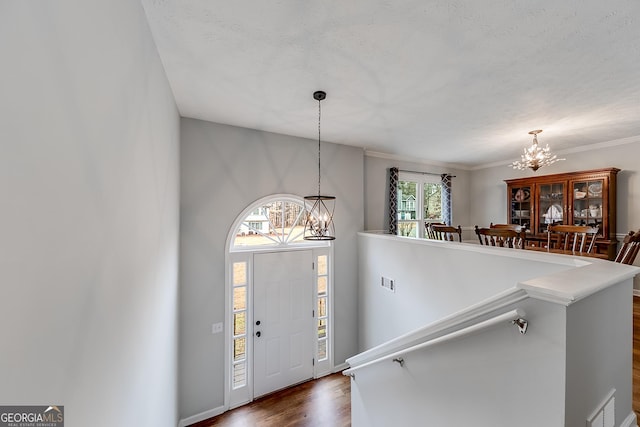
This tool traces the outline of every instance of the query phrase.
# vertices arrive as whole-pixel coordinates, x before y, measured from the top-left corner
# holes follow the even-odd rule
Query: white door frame
[[[280,194],[262,198],[248,206],[235,220],[228,234],[225,255],[225,325],[224,330],[225,340],[224,375],[225,380],[224,397],[224,411],[250,402],[254,399],[253,390],[253,339],[246,339],[246,386],[236,389],[232,389],[232,364],[233,338],[231,329],[233,325],[233,291],[232,274],[233,264],[237,262],[246,263],[247,286],[246,337],[252,337],[254,333],[253,304],[253,259],[255,253],[305,250],[312,250],[314,264],[320,255],[327,255],[329,269],[328,306],[329,317],[327,322],[328,342],[327,359],[321,363],[314,363],[313,377],[316,378],[333,372],[334,336],[333,330],[334,308],[333,296],[334,292],[333,261],[333,246],[331,241],[313,242],[305,242],[301,244],[245,248],[240,249],[232,247],[236,232],[247,215],[259,207],[272,201],[281,200],[297,203],[304,206],[304,198],[297,196]],[[314,296],[311,309],[316,310],[317,306],[317,280],[314,280],[312,291]],[[314,333],[314,356],[317,360],[317,340]],[[317,267],[314,271],[314,278],[317,277]]]

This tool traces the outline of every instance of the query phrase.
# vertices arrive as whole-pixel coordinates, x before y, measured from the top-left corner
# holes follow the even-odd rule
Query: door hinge
[[[312,262],[312,270],[315,270],[315,262]]]
[[[315,358],[313,358],[312,361],[312,365],[315,366]]]
[[[315,310],[312,309],[312,318],[316,317],[315,316]]]

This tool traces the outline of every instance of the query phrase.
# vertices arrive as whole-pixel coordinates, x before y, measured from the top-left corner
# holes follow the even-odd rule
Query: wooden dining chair
[[[595,246],[596,237],[599,231],[599,227],[568,225],[549,225],[547,231],[547,248],[552,249],[559,249],[567,251],[587,253],[592,253]]]
[[[457,236],[457,241],[462,243],[462,230],[460,225],[456,227],[440,224],[431,224],[431,231],[433,235],[433,239],[437,240],[450,241],[455,241],[454,236],[458,235]]]
[[[614,261],[619,263],[631,265],[633,264],[637,254],[640,249],[640,231],[636,232],[630,231],[625,237]]]
[[[522,225],[516,224],[498,224],[490,223],[490,227],[488,228],[498,228],[509,229],[513,230],[517,232],[523,231],[524,227]]]
[[[432,228],[432,226],[437,225],[447,226],[446,225],[445,223],[437,223],[429,222],[425,221],[425,234],[428,239],[437,239],[434,232]]]
[[[522,231],[519,232],[508,228],[479,228],[476,224],[475,231],[481,245],[504,247],[523,249],[525,248],[526,233]]]

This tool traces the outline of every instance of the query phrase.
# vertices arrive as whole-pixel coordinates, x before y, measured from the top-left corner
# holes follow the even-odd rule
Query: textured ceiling
[[[430,161],[452,163],[468,167],[515,160],[531,139],[528,130],[543,129],[539,142],[557,152],[581,146],[640,136],[640,0],[544,0],[536,1],[514,0],[347,0],[222,1],[218,0],[142,0],[156,44],[182,116],[268,131],[317,139],[317,102],[311,96],[315,90],[325,90],[328,98],[322,102],[322,140],[363,147],[367,150]]]

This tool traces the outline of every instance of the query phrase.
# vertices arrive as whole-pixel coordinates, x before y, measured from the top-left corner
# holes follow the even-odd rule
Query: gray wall
[[[286,193],[302,196],[317,193],[317,141],[188,119],[181,120],[181,216],[180,267],[181,298],[180,307],[180,415],[185,418],[221,407],[224,402],[224,335],[210,333],[212,323],[224,321],[225,261],[226,239],[234,220],[251,203],[267,195]],[[337,196],[335,219],[337,238],[335,242],[335,363],[339,364],[357,352],[357,232],[363,230],[363,153],[361,149],[336,144],[322,143],[322,192]]]
[[[514,287],[521,281],[573,268],[569,263],[552,263],[542,257],[529,256],[522,251],[512,254],[513,249],[489,247],[464,243],[421,240],[369,233],[360,233],[358,251],[359,267],[359,350],[365,351],[421,327],[444,318]],[[382,276],[394,279],[396,291],[391,292],[380,285]]]
[[[106,2],[65,1],[61,2],[4,1],[0,5],[0,56],[3,62],[0,83],[0,198],[2,205],[0,212],[0,403],[5,404],[65,404],[67,426],[175,426],[177,421],[177,308],[178,193],[179,117],[140,3],[118,0]]]
[[[452,224],[465,226],[470,224],[469,186],[470,172],[463,170],[448,167],[423,164],[367,155],[365,159],[364,181],[365,197],[365,230],[378,231],[388,230],[389,223],[388,218],[388,198],[389,184],[388,180],[389,168],[396,167],[400,169],[441,174],[448,173],[454,175],[452,187]]]

